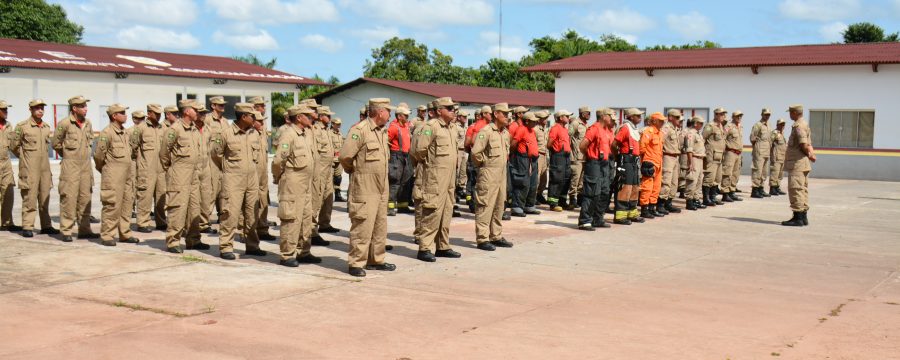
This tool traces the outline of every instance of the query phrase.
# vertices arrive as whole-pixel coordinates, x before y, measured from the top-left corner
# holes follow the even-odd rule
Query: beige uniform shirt
[[[85,119],[81,127],[78,126],[77,121],[73,114],[59,121],[54,134],[53,148],[64,161],[69,162],[73,161],[78,162],[86,161],[91,158],[91,153],[92,141],[94,136],[92,126],[90,120]]]
[[[771,158],[773,162],[784,162],[786,153],[787,146],[787,142],[782,133],[776,130],[772,130],[771,135],[772,139]]]
[[[725,145],[727,150],[733,150],[742,151],[743,147],[743,129],[741,125],[730,122],[725,127]]]
[[[501,131],[497,128],[496,124],[492,123],[483,127],[475,136],[471,150],[471,156],[476,167],[483,169],[499,169],[504,175],[506,170],[510,143],[510,136],[508,132],[505,128]]]
[[[351,175],[349,193],[350,199],[355,202],[375,198],[387,200],[388,186],[388,176],[387,171],[389,155],[388,139],[385,126],[376,126],[372,119],[367,119],[351,127],[340,151],[339,161],[346,172]]]
[[[546,155],[548,151],[547,146],[549,139],[549,131],[546,125],[536,125],[534,129],[537,141],[539,152],[542,155]]]
[[[182,121],[178,121],[165,131],[160,157],[164,170],[168,171],[167,182],[167,189],[174,190],[181,190],[190,185],[200,162],[208,160],[208,154],[201,154],[201,146],[202,138],[197,128],[190,124],[186,124]]]
[[[310,135],[312,130],[305,131],[298,126],[291,125],[287,125],[280,128],[279,142],[276,144],[277,148],[271,167],[273,177],[275,183],[279,183],[283,174],[287,171],[302,171],[305,176],[306,188],[310,187],[315,168],[313,142]],[[285,192],[281,188],[280,192]]]
[[[246,130],[242,130],[236,124],[232,123],[228,127],[221,130],[211,141],[212,145],[211,153],[213,162],[226,174],[231,175],[257,178],[257,165],[259,158],[260,147],[258,134],[256,130],[249,126]]]
[[[130,143],[132,150],[135,155],[137,164],[136,185],[140,187],[146,186],[147,181],[154,181],[156,175],[162,171],[162,167],[159,155],[164,132],[163,124],[159,123],[155,126],[148,121],[145,121],[133,127]]]
[[[130,140],[126,130],[116,123],[108,125],[99,135],[95,151],[93,157],[96,169],[102,174],[101,181],[101,189],[112,188],[116,186],[125,186],[125,179],[130,176],[132,161],[132,156]]]
[[[426,123],[416,135],[416,144],[413,150],[413,155],[417,162],[423,165],[422,177],[417,177],[416,182],[420,183],[424,197],[423,204],[424,208],[435,208],[435,202],[440,200],[439,196],[453,193],[455,186],[455,175],[457,170],[458,156],[457,147],[458,149],[457,138],[450,124],[446,124],[443,120],[435,119]]]
[[[584,122],[579,118],[574,118],[568,126],[571,148],[571,161],[583,161],[584,157],[580,150],[578,146],[584,138],[587,129]]]
[[[340,131],[335,130],[331,129],[331,137],[336,153],[334,157],[334,162],[335,166],[339,166],[339,154],[340,150],[343,145],[344,140]]]
[[[714,122],[710,122],[703,128],[703,137],[705,142],[705,147],[708,152],[714,152],[713,160],[720,161],[724,152],[726,147],[725,142],[725,138],[723,128]]]
[[[692,156],[702,158],[706,156],[705,142],[703,138],[698,130],[692,128],[687,131],[684,140],[684,153],[692,153]]]
[[[335,154],[340,150],[334,146],[331,134],[332,132],[324,122],[316,122],[312,128],[312,132],[315,143],[315,157],[317,164],[317,169],[321,171],[329,168],[333,165]],[[329,182],[331,181],[331,172],[315,173],[316,178],[326,179],[326,175]]]
[[[49,156],[49,147],[51,130],[49,125],[45,122],[40,124],[33,118],[29,118],[20,122],[16,126],[15,131],[9,134],[9,145],[10,149],[19,159],[19,169],[18,173],[19,181],[19,189],[31,189],[32,179],[36,181],[40,178],[42,173],[50,171]]]
[[[465,136],[466,128],[462,125],[457,122],[453,122],[452,124],[456,137],[457,148],[460,152],[465,150]]]
[[[676,127],[672,123],[667,121],[661,128],[663,140],[663,153],[670,155],[677,155],[681,154],[681,144],[683,144],[681,130]]]
[[[9,153],[10,149],[10,136],[16,133],[11,123],[10,124],[7,120],[0,130],[0,185],[15,185]]]
[[[750,140],[753,145],[754,152],[765,154],[768,152],[772,145],[772,132],[767,123],[761,121],[755,124],[751,129]]]
[[[809,126],[803,118],[799,118],[792,126],[792,131],[788,140],[785,158],[785,170],[792,171],[812,171],[811,162],[803,150],[807,144],[812,144]]]

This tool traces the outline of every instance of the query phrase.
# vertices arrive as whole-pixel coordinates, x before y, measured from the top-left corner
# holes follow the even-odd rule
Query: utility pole
[[[498,53],[498,59],[502,59],[502,29],[503,21],[502,0],[499,0],[499,29],[498,34],[499,38]]]

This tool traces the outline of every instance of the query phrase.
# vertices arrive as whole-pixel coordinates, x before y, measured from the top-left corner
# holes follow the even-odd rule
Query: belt
[[[664,155],[669,156],[675,157],[679,157],[681,154],[668,153],[664,153]]]
[[[729,148],[726,148],[726,150],[739,155],[743,152],[740,150],[733,149]]]
[[[697,156],[695,155],[693,156],[694,158],[705,159],[706,156],[705,155],[703,156]]]

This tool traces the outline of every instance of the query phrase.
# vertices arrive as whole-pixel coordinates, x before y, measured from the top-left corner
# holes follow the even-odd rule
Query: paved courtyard
[[[513,359],[528,358],[643,359],[900,359],[900,183],[812,179],[810,227],[788,229],[777,224],[790,216],[786,196],[751,200],[701,211],[672,215],[643,224],[585,233],[574,229],[576,212],[552,213],[504,222],[505,235],[516,247],[487,253],[474,248],[474,224],[470,213],[451,222],[452,244],[464,257],[427,264],[414,259],[417,247],[411,242],[412,216],[389,217],[389,261],[398,264],[397,272],[372,272],[362,281],[345,275],[348,220],[344,203],[336,204],[334,225],[346,231],[322,235],[333,245],[312,249],[325,263],[290,269],[277,265],[278,256],[220,261],[217,250],[164,253],[164,233],[136,234],[143,242],[109,248],[81,239],[69,244],[41,234],[27,240],[12,233],[0,232],[0,358],[9,359],[350,359]],[[52,216],[57,227],[57,193],[54,187]],[[740,179],[744,195],[749,196],[749,179]],[[277,252],[277,243],[263,243],[263,250]],[[100,204],[95,195],[94,214],[99,217]],[[215,245],[218,240],[212,235],[203,241]]]

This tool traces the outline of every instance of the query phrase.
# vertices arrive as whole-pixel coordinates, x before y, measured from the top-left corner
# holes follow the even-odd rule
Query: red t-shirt
[[[599,124],[595,123],[588,128],[585,135],[585,140],[588,141],[586,156],[591,160],[609,160],[609,156],[613,139],[613,134],[611,130]],[[600,158],[600,154],[602,154],[602,159]]]
[[[627,124],[623,124],[616,135],[615,140],[620,144],[619,153],[624,154],[629,154],[628,150],[629,146],[632,150],[630,154],[638,156],[640,155],[640,148],[639,141],[634,139],[630,134],[630,129]]]
[[[465,137],[467,141],[474,138],[474,137],[482,128],[488,124],[487,121],[483,120],[484,119],[480,119],[468,127],[466,131]]]
[[[388,132],[389,146],[391,151],[401,151],[404,153],[408,153],[410,148],[410,141],[409,122],[401,125],[400,122],[395,120],[389,125]],[[401,147],[401,142],[402,144],[402,150]]]
[[[508,130],[510,135],[514,135],[517,129],[521,126],[524,126],[518,121],[512,121],[508,126]]]
[[[549,139],[550,149],[554,152],[562,152],[571,153],[571,148],[570,139],[568,131],[566,127],[560,123],[556,123],[551,129],[549,135]]]
[[[513,136],[513,140],[517,142],[517,152],[523,155],[527,155],[530,157],[539,157],[539,152],[536,135],[533,128],[529,128],[528,126],[518,126],[514,135]]]

